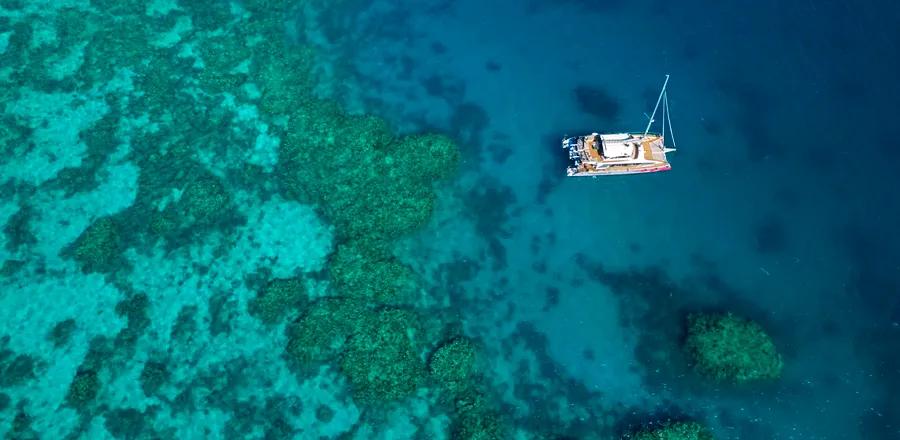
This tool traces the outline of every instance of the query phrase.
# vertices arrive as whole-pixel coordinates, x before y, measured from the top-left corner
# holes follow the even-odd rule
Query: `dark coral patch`
[[[121,248],[120,237],[118,224],[109,217],[103,217],[91,224],[77,239],[74,246],[74,258],[85,272],[105,272],[114,269]]]

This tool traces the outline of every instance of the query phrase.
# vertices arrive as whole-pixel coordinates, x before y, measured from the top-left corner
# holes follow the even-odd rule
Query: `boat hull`
[[[567,171],[567,176],[572,177],[594,177],[601,176],[622,175],[643,174],[667,171],[671,170],[671,165],[666,165],[662,166],[643,168],[639,168],[631,170],[617,170],[611,169],[587,171]]]

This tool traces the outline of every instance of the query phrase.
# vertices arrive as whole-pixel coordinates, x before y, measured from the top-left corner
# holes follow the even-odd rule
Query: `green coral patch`
[[[171,374],[166,364],[162,362],[152,361],[148,361],[144,366],[139,379],[142,389],[147,396],[152,396],[164,385],[168,382]]]
[[[384,120],[368,116],[346,116],[333,102],[315,100],[306,105],[298,107],[291,113],[280,153],[281,161],[279,172],[285,192],[298,199],[319,204],[328,219],[338,227],[338,233],[347,238],[370,237],[396,238],[414,231],[426,224],[432,214],[435,198],[432,182],[451,175],[455,171],[459,148],[449,138],[431,135],[411,136],[395,140]]]
[[[74,257],[85,272],[102,272],[110,270],[114,265],[120,251],[120,238],[117,224],[110,217],[103,217],[98,220],[88,227],[75,242]]]
[[[442,345],[430,356],[428,364],[429,371],[434,379],[446,386],[452,391],[462,389],[473,373],[475,368],[476,351],[471,341],[465,338],[456,338]]]
[[[364,404],[372,405],[380,402],[397,400],[411,395],[417,388],[425,376],[425,366],[419,354],[417,340],[418,318],[411,312],[400,310],[384,310],[365,322],[357,333],[349,340],[348,345],[340,360],[341,371],[348,377],[355,399]]]
[[[0,350],[0,387],[4,388],[14,386],[22,385],[35,377],[35,372],[36,362],[33,357],[23,354],[17,355],[10,350],[4,348]]]
[[[76,375],[70,385],[66,400],[71,405],[77,409],[84,409],[91,403],[99,392],[100,382],[96,371],[90,370],[81,370]]]
[[[666,422],[658,426],[644,429],[634,433],[625,436],[624,440],[713,440],[712,433],[702,425],[696,422]]]
[[[344,347],[348,339],[357,331],[359,323],[369,319],[370,312],[358,301],[346,299],[325,298],[318,301],[311,306],[308,311],[287,329],[288,334],[287,357],[297,365],[305,366],[335,358]]]
[[[328,266],[331,280],[335,289],[342,296],[367,299],[382,303],[401,303],[410,299],[417,284],[417,278],[410,268],[399,261],[389,252],[386,244],[377,240],[356,240],[339,245]]]
[[[782,358],[769,335],[755,322],[729,314],[690,314],[687,320],[687,337],[684,345],[688,354],[693,360],[695,369],[703,375],[721,381],[733,381],[739,383],[758,380],[773,379],[780,377],[783,366]]]
[[[500,440],[509,438],[507,431],[508,427],[501,418],[498,412],[492,409],[485,395],[480,391],[470,388],[456,398],[454,404],[457,416],[451,427],[452,438],[470,440]]]
[[[388,150],[389,154],[385,160],[391,163],[397,162],[416,170],[410,177],[419,177],[423,182],[447,178],[456,172],[460,157],[458,148],[455,142],[447,136],[436,134],[424,134],[404,137],[397,142]]]
[[[266,324],[275,324],[295,310],[302,307],[306,302],[307,296],[305,287],[301,279],[292,278],[290,279],[276,279],[269,283],[249,305],[249,312]]]

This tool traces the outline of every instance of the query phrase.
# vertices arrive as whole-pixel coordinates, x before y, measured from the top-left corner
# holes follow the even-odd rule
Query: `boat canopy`
[[[603,156],[610,159],[627,158],[631,158],[634,154],[634,144],[618,141],[611,141],[603,140]]]

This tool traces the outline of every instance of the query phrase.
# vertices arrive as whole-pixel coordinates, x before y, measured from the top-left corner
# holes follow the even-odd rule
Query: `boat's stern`
[[[578,155],[578,137],[564,137],[561,142],[562,148],[568,150],[570,158]]]
[[[576,174],[581,163],[581,155],[579,151],[578,142],[579,137],[563,137],[561,144],[563,149],[567,150],[568,154],[569,164],[567,168],[567,175],[572,176]]]

